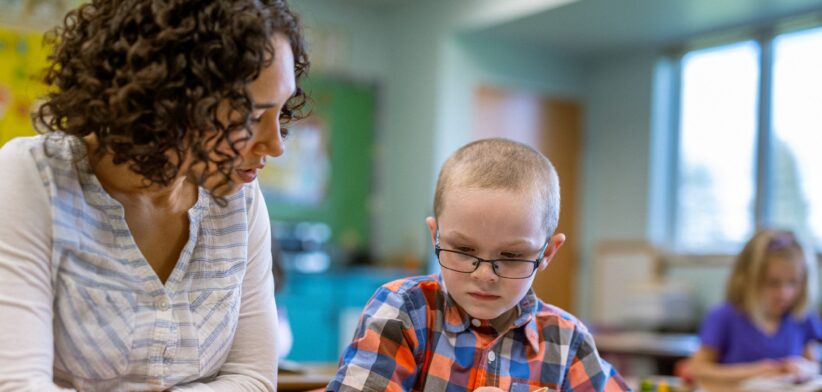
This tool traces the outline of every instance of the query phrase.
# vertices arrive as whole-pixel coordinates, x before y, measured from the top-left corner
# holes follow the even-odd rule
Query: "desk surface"
[[[647,332],[607,332],[594,334],[595,343],[599,352],[604,354],[627,355],[643,356],[659,358],[681,358],[688,357],[699,349],[699,339],[696,335],[686,334],[666,334]]]
[[[278,373],[278,391],[303,391],[322,388],[326,387],[336,373],[338,367],[338,363],[298,363],[301,373],[285,372]]]

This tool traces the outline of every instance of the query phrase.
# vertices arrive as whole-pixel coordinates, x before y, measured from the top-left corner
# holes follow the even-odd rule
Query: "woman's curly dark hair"
[[[295,73],[298,83],[296,94],[284,105],[280,117],[282,124],[301,118],[307,95],[298,85],[309,65],[299,18],[288,8],[287,0],[94,0],[72,11],[65,17],[64,24],[47,35],[46,43],[54,46],[44,81],[53,88],[34,115],[43,132],[59,132],[80,137],[94,133],[100,142],[97,154],[110,153],[115,164],[127,163],[132,171],[144,177],[148,184],[169,185],[180,173],[182,157],[187,155],[196,163],[215,163],[218,170],[195,179],[199,186],[211,175],[223,175],[221,186],[230,186],[235,157],[214,151],[215,145],[227,140],[235,155],[239,152],[235,145],[249,137],[250,115],[253,103],[246,88],[273,59],[275,55],[271,39],[275,33],[285,34],[294,53]],[[217,107],[224,102],[242,120],[224,125],[217,119]],[[169,152],[178,159],[170,159]]]

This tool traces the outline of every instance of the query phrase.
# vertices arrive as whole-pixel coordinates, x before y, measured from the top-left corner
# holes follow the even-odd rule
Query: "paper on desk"
[[[753,378],[741,384],[740,390],[746,392],[770,392],[774,391],[795,392],[817,392],[822,391],[822,376],[817,376],[801,383],[797,383],[794,377],[786,377]]]

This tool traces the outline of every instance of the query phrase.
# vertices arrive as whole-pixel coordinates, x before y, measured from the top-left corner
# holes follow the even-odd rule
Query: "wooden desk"
[[[334,376],[338,368],[338,363],[299,363],[301,373],[285,372],[279,372],[277,385],[278,391],[305,391],[325,388]]]

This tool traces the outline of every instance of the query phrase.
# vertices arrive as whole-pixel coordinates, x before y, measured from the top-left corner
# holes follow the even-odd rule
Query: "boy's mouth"
[[[482,292],[468,292],[468,295],[475,299],[487,301],[495,300],[500,298],[500,296]]]

